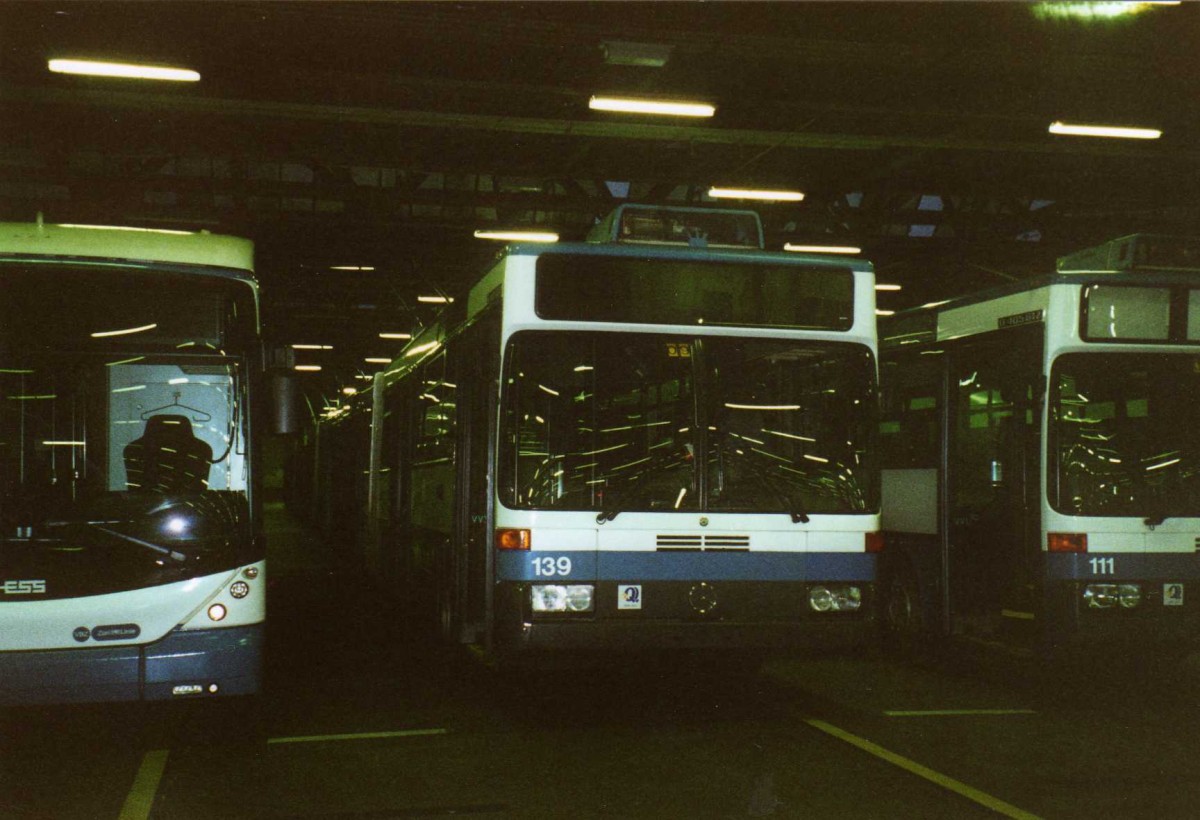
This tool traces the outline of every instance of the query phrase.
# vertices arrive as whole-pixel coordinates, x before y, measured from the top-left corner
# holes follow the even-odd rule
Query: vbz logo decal
[[[45,594],[46,590],[46,580],[11,580],[4,582],[2,589],[5,594],[12,595]]]
[[[642,607],[642,589],[641,585],[633,584],[626,584],[618,586],[618,610],[640,610]]]

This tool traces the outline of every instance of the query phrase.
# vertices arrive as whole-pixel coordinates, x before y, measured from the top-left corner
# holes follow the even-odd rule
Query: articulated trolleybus
[[[883,519],[887,540],[885,625],[902,646],[940,633],[1042,656],[1094,649],[1159,652],[1173,657],[1193,646],[1200,631],[1200,256],[1200,241],[1137,234],[1059,259],[1057,274],[973,297],[902,313],[882,324],[883,349]]]
[[[0,225],[0,526],[0,704],[166,699],[255,693],[259,688],[265,605],[263,544],[252,508],[254,469],[251,412],[257,398],[261,360],[251,242],[223,236],[39,223]]]
[[[755,213],[624,205],[595,229],[587,242],[511,246],[469,293],[456,319],[418,335],[374,383],[368,480],[368,564],[391,585],[428,598],[447,638],[482,647],[496,659],[524,654],[675,648],[761,651],[787,646],[855,644],[870,636],[878,533],[878,475],[872,449],[878,417],[873,273],[868,263],[761,250],[761,226]]]

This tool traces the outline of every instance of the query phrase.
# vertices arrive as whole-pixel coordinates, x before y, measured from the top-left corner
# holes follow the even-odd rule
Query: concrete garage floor
[[[258,712],[237,704],[193,703],[26,709],[3,713],[0,771],[0,816],[7,818],[137,818],[668,817],[1143,817],[1192,816],[1200,802],[1200,716],[1195,695],[1200,674],[1195,658],[1166,673],[1113,672],[1111,659],[1099,660],[1094,673],[1032,684],[1025,670],[957,658],[910,666],[875,656],[777,660],[758,673],[637,663],[511,678],[494,676],[466,653],[438,647],[411,636],[394,607],[330,560],[328,549],[275,507],[270,519],[271,612],[267,693]]]

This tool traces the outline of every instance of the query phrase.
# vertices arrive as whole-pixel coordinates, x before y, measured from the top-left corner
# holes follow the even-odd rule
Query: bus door
[[[498,322],[487,318],[470,328],[461,340],[456,393],[458,408],[458,447],[456,491],[457,532],[454,542],[452,595],[446,601],[453,607],[444,617],[444,634],[452,640],[469,644],[482,640],[489,627],[491,569],[489,565],[494,517],[491,475],[496,432],[498,349]]]
[[[950,362],[950,431],[948,460],[946,550],[950,634],[1028,646],[1036,637],[1038,534],[1040,530],[1038,447],[1042,383],[1041,324],[1034,327],[1007,331],[957,347]]]

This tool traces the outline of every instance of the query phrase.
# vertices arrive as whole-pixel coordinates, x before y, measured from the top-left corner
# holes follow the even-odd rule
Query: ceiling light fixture
[[[107,331],[99,331],[91,333],[90,336],[94,338],[102,338],[140,333],[156,329],[158,327],[157,323],[152,323],[146,325],[122,329]]]
[[[291,347],[295,350],[333,350],[333,345],[313,344],[292,344]]]
[[[644,43],[625,41],[607,41],[602,44],[602,50],[606,64],[615,65],[658,68],[665,67],[674,46],[654,43]]]
[[[783,250],[791,252],[837,254],[852,255],[861,253],[862,248],[854,246],[831,246],[785,243]]]
[[[559,234],[554,232],[546,231],[494,230],[482,229],[474,231],[474,237],[480,239],[511,241],[518,241],[553,243],[559,241]]]
[[[62,228],[74,229],[120,231],[148,233],[152,233],[168,235],[191,235],[195,232],[189,231],[125,226],[74,224],[63,223],[56,226]]]
[[[309,372],[314,372],[321,371],[322,367],[319,365],[295,365],[294,370],[298,371]]]
[[[1159,139],[1162,135],[1162,131],[1157,129],[1126,127],[1069,124],[1057,121],[1050,124],[1048,133],[1061,135],[1137,139]]]
[[[705,118],[715,116],[715,106],[705,103],[593,96],[589,100],[589,108],[593,110],[613,112]]]
[[[193,70],[171,67],[70,59],[52,59],[47,62],[50,72],[82,75],[137,79],[145,79],[184,82],[198,82],[201,74]]]
[[[365,272],[371,272],[375,270],[374,266],[348,266],[331,266],[329,270],[338,271]]]
[[[412,338],[411,333],[389,332],[381,332],[378,338],[385,339],[404,340],[408,340]]]
[[[363,360],[367,363],[374,364],[388,364],[392,361],[390,358],[382,357],[368,357]]]
[[[1037,2],[1030,5],[1033,15],[1040,19],[1077,19],[1085,21],[1098,21],[1130,16],[1149,11],[1157,6],[1181,5],[1181,0],[1144,0],[1140,2],[1128,0],[1104,0],[1084,2],[1073,0],[1065,2],[1061,0],[1051,0],[1047,2]]]
[[[744,189],[712,187],[708,192],[708,196],[715,199],[747,199],[767,201],[784,201],[797,202],[805,199],[805,194],[798,191],[754,189]]]
[[[438,295],[421,295],[417,297],[417,302],[428,304],[446,304],[453,303],[454,299],[450,297]]]

